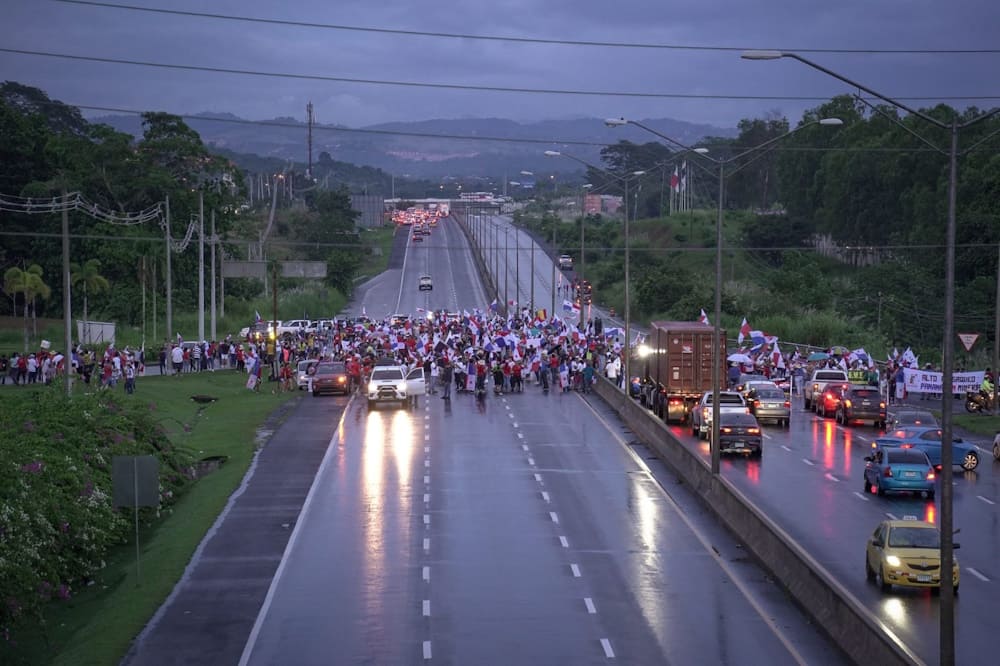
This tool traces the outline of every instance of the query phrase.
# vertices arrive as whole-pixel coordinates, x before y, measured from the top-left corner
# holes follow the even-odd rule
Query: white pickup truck
[[[707,439],[711,430],[713,417],[713,391],[705,391],[697,406],[691,413],[691,434],[702,439]],[[745,399],[740,393],[733,391],[720,391],[720,398],[719,403],[720,413],[731,412],[749,413]]]
[[[423,367],[418,367],[405,374],[406,368],[402,366],[383,364],[374,366],[366,391],[368,410],[374,409],[380,402],[395,402],[402,408],[415,405],[417,397],[426,393],[425,381]]]
[[[803,390],[804,402],[804,409],[811,410],[816,396],[821,396],[827,385],[831,383],[838,384],[836,383],[848,384],[848,377],[846,372],[840,369],[832,368],[815,369],[812,376],[807,382]]]

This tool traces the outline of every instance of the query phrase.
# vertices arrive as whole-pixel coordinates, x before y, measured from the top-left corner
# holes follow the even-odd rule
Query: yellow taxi
[[[881,522],[867,542],[865,569],[868,580],[875,582],[884,593],[890,591],[893,585],[924,588],[940,589],[941,579],[941,536],[937,526],[929,522],[914,520],[887,520]],[[960,570],[957,559],[953,557],[953,576],[954,592],[958,593]],[[958,549],[960,544],[954,543],[953,548]]]

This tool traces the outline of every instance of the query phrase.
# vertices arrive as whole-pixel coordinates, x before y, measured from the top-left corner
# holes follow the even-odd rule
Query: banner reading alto
[[[905,389],[909,393],[942,393],[942,383],[943,373],[904,368]],[[976,372],[957,372],[953,374],[952,394],[963,394],[967,391],[978,391],[985,375],[984,371]]]

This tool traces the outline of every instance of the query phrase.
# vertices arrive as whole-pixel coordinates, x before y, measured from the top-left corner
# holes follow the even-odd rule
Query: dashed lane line
[[[786,445],[782,444],[781,447],[783,449],[789,452],[792,452],[792,449]]]
[[[423,566],[422,571],[422,580],[426,582],[430,581],[430,566]]]
[[[584,601],[586,608],[589,614],[596,614],[597,612],[596,608],[593,601],[591,597],[585,597]]]
[[[967,571],[979,579],[984,582],[989,582],[990,579],[980,572],[974,568],[970,567],[966,567]]]
[[[572,575],[577,578],[581,577],[581,573],[578,565],[574,563],[570,563],[570,567]]]
[[[995,502],[981,495],[977,495],[977,498],[982,501],[990,505],[995,505]]]
[[[567,538],[564,536],[559,536],[559,540],[562,547],[565,548],[569,548],[569,544]]]
[[[605,654],[605,658],[611,659],[615,658],[615,654],[612,648],[610,641],[606,638],[601,638],[600,642]]]
[[[431,615],[430,604],[430,600],[425,599],[422,603],[422,614],[424,617],[428,617]]]
[[[550,518],[552,522],[558,524],[559,522],[559,518],[556,512],[549,512]]]
[[[855,491],[853,494],[863,501],[869,501],[869,498],[867,497],[863,494],[859,492]]]
[[[897,516],[892,513],[888,512],[887,512],[884,514],[892,520],[899,520]]]
[[[431,641],[423,641],[423,659],[428,660],[432,659],[432,652]]]
[[[543,500],[547,503],[551,502],[551,500],[548,492],[542,490],[541,495]]]
[[[830,473],[825,473],[825,478],[834,482],[839,482],[840,480]]]
[[[542,478],[540,474],[535,473],[534,475],[533,475],[536,482],[541,483],[542,483]]]
[[[425,552],[429,552],[431,544],[431,542],[430,538],[424,538],[423,541],[423,549]]]
[[[802,461],[806,464],[810,466],[815,466],[815,463],[810,460],[806,458],[803,458]]]

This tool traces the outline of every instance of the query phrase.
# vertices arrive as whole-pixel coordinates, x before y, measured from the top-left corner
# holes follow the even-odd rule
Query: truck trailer
[[[705,391],[712,391],[712,348],[713,326],[699,322],[658,321],[653,323],[646,343],[649,348],[645,361],[646,378],[656,386],[659,394],[657,399],[652,406],[659,416],[667,422],[685,423]],[[724,388],[726,380],[726,333],[720,329],[719,352],[718,356],[720,388]]]

